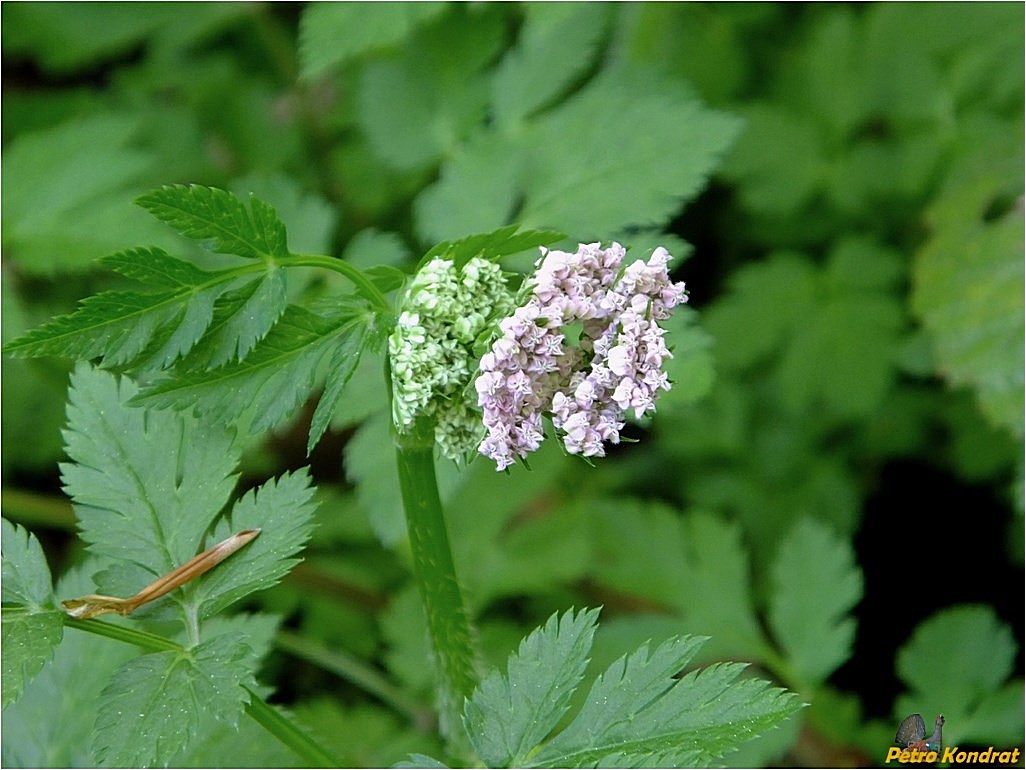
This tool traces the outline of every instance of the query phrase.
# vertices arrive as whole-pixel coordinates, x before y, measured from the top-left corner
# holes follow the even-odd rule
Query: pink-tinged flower
[[[588,456],[604,456],[604,442],[618,443],[628,410],[639,418],[654,408],[656,394],[671,387],[661,366],[671,355],[663,339],[664,330],[655,322],[668,318],[674,307],[687,301],[684,283],[671,283],[668,273],[669,253],[659,246],[647,262],[637,260],[620,273],[625,250],[616,242],[605,250],[597,244],[581,244],[575,253],[542,250],[542,256],[525,285],[529,292],[526,302],[500,323],[501,335],[482,358],[475,386],[488,433],[478,450],[495,461],[500,471],[536,449],[542,439],[542,414],[549,415],[568,452]],[[581,324],[581,333],[577,346],[569,346],[561,329],[568,324]]]

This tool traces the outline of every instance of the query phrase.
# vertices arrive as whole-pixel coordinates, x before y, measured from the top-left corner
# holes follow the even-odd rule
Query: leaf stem
[[[371,280],[358,268],[340,259],[322,255],[303,255],[291,254],[287,257],[275,259],[276,264],[287,267],[296,266],[307,266],[324,268],[340,273],[352,282],[360,291],[369,300],[380,310],[389,310],[390,306],[383,294]]]
[[[65,616],[64,620],[65,626],[134,645],[148,652],[183,651],[183,647],[177,643],[158,635],[147,632],[94,619],[84,620]]]
[[[333,757],[314,740],[269,704],[260,696],[244,685],[240,684],[250,697],[246,708],[247,714],[312,766],[321,767],[340,767],[341,763]],[[148,652],[162,652],[171,651],[184,653],[185,649],[180,644],[155,634],[94,619],[82,620],[64,616],[65,626],[135,645]]]
[[[396,436],[397,464],[412,554],[414,574],[425,608],[431,644],[440,678],[440,726],[455,753],[465,753],[469,748],[461,720],[464,699],[470,697],[476,685],[475,656],[471,627],[457,577],[436,480],[434,462],[434,434],[431,425],[418,421],[409,432]]]

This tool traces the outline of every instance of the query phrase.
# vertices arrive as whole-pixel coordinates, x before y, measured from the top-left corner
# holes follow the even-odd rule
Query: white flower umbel
[[[393,394],[393,421],[400,431],[407,430],[419,415],[434,418],[436,439],[444,455],[453,459],[463,458],[478,446],[484,431],[479,412],[466,392],[478,363],[473,351],[475,341],[488,327],[490,319],[504,315],[513,307],[513,301],[498,264],[474,257],[459,270],[451,260],[436,258],[425,264],[413,279],[401,303],[399,319],[389,341]]]
[[[495,461],[500,471],[537,448],[543,439],[542,416],[549,415],[568,452],[588,456],[604,456],[604,442],[618,443],[628,409],[638,418],[653,410],[656,394],[671,387],[661,365],[671,355],[663,339],[664,331],[656,322],[668,318],[673,308],[687,301],[684,283],[671,283],[668,273],[669,254],[663,247],[656,248],[647,263],[638,259],[620,273],[625,250],[618,242],[605,249],[596,244],[581,244],[575,253],[543,250],[535,273],[526,284],[530,291],[527,301],[499,324],[502,334],[482,358],[475,384],[488,433],[477,450]],[[567,344],[564,330],[567,324],[581,324],[580,338],[575,347]]]

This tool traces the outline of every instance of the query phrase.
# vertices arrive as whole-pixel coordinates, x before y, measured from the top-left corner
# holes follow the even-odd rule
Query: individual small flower
[[[466,393],[478,364],[473,349],[476,339],[488,328],[492,318],[510,311],[513,301],[498,264],[474,257],[459,270],[452,260],[436,258],[424,265],[411,282],[401,303],[399,318],[389,340],[393,393],[393,420],[399,430],[408,429],[419,415],[429,416],[435,420],[436,439],[445,455],[454,459],[464,457],[478,445],[483,433],[479,414]]]
[[[549,415],[568,452],[588,456],[605,456],[605,442],[618,443],[628,411],[638,418],[655,409],[656,394],[671,387],[661,366],[671,355],[657,321],[667,319],[675,306],[688,301],[684,284],[670,281],[668,270],[670,254],[659,246],[647,262],[639,260],[620,271],[625,250],[618,242],[605,249],[596,244],[581,244],[575,253],[543,249],[534,274],[525,284],[529,293],[525,302],[500,323],[501,335],[482,358],[475,384],[487,432],[477,450],[495,461],[500,471],[537,448],[543,438],[542,414]],[[578,323],[582,329],[576,346],[566,344],[565,326]]]

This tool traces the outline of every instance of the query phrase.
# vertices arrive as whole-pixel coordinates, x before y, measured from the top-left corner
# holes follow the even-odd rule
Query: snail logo
[[[913,713],[903,719],[898,728],[894,742],[899,746],[892,746],[888,751],[885,764],[889,764],[895,760],[900,764],[922,764],[935,765],[938,761],[947,764],[983,763],[987,764],[1010,765],[1018,763],[1021,753],[1019,748],[1004,750],[996,749],[992,746],[984,750],[964,751],[955,746],[943,748],[942,729],[945,723],[944,715],[937,715],[933,733],[927,737],[925,721],[919,713]]]
[[[895,742],[913,751],[936,752],[940,750],[942,743],[942,730],[945,720],[943,715],[938,715],[935,720],[935,726],[933,734],[928,738],[924,738],[926,729],[923,717],[918,713],[913,713],[905,718],[900,724],[895,737]]]

